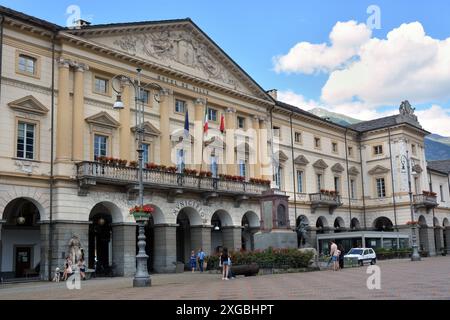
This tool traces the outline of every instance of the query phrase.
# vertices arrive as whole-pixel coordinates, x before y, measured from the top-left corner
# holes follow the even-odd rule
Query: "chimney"
[[[272,90],[268,90],[267,93],[273,98],[277,101],[278,100],[277,97],[277,89],[270,89]]]

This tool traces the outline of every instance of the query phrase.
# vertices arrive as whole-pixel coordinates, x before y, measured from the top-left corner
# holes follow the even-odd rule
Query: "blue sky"
[[[422,117],[433,123],[431,105],[439,107],[438,111],[449,119],[450,96],[420,84],[411,94],[406,90],[400,89],[401,95],[390,94],[384,99],[374,99],[372,94],[365,92],[358,97],[359,92],[355,90],[355,97],[348,97],[349,87],[345,89],[348,101],[341,102],[342,97],[332,93],[333,98],[324,99],[323,89],[333,72],[348,68],[350,63],[365,58],[357,56],[345,61],[325,72],[316,71],[311,73],[285,68],[279,72],[275,71],[274,57],[287,54],[298,42],[330,45],[329,35],[336,23],[353,20],[357,23],[365,23],[369,16],[366,11],[369,5],[377,5],[380,9],[381,29],[371,30],[371,38],[385,39],[388,33],[402,24],[418,21],[425,31],[426,35],[439,42],[450,37],[450,20],[448,16],[450,5],[449,1],[406,1],[402,0],[390,1],[375,0],[371,1],[356,0],[338,1],[289,1],[285,0],[271,1],[239,1],[235,0],[213,1],[209,0],[187,1],[150,1],[130,0],[123,2],[96,0],[85,1],[65,0],[56,1],[6,0],[0,2],[4,6],[65,26],[68,15],[65,10],[71,5],[78,5],[81,10],[81,17],[95,24],[103,23],[169,19],[190,17],[248,73],[265,89],[277,88],[288,102],[307,103],[309,108],[317,105],[358,117],[369,118],[385,114],[399,105],[403,96],[420,110],[429,111]],[[439,86],[445,86],[449,77],[444,74],[440,76]],[[372,70],[378,70],[386,66],[381,63],[387,57],[380,57],[380,66],[372,66]],[[414,70],[410,73],[411,78],[423,74],[424,70]],[[412,55],[422,54],[422,46],[414,47],[419,52],[409,52]],[[328,91],[338,90],[335,83],[329,83]],[[438,129],[438,133],[450,135],[450,129]],[[407,78],[409,69],[402,69],[398,71]],[[303,50],[300,55],[291,57],[295,59],[302,59]],[[389,91],[382,87],[375,89],[381,92]],[[416,94],[422,89],[429,94]],[[392,87],[397,82],[385,82]],[[406,43],[405,53],[410,47]],[[419,68],[416,64],[410,68]],[[405,83],[406,87],[415,87]],[[362,113],[364,108],[370,111]],[[290,91],[290,95],[282,94]]]

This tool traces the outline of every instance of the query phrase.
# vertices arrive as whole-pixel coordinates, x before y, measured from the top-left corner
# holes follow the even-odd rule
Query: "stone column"
[[[407,225],[399,225],[398,228],[398,232],[402,234],[405,234],[409,236],[408,243],[408,247],[411,248],[412,248],[412,230],[411,226]],[[417,228],[416,231],[416,235],[418,248],[420,248],[419,232],[419,228]]]
[[[232,226],[228,227],[222,227],[223,246],[227,248],[228,248],[229,251],[239,251],[242,247],[242,227],[238,226]]]
[[[177,261],[176,232],[177,224],[167,224],[165,225],[154,225],[154,255],[153,259],[154,263],[153,267],[155,272],[160,273],[171,273],[175,272],[176,265],[173,263]]]
[[[255,155],[254,156],[255,163],[253,165],[253,176],[256,178],[261,178],[261,172],[260,155],[259,157],[260,149],[260,142],[261,144],[260,137],[260,121],[258,116],[254,116],[253,119],[253,128],[255,131],[255,137],[256,141],[254,143],[252,147],[253,147]]]
[[[112,226],[112,260],[115,267],[114,272],[114,276],[120,276],[129,277],[134,275],[136,271],[136,223],[114,223]]]
[[[124,81],[121,85],[123,89],[122,96],[122,100],[124,104],[124,108],[119,111],[120,122],[121,124],[119,131],[120,151],[120,159],[133,160],[135,159],[131,157],[130,147],[131,139],[130,125],[131,109],[132,105],[131,98],[131,88],[130,84],[129,84]],[[135,105],[132,106],[135,107]]]
[[[436,255],[435,244],[434,233],[434,229],[426,226],[420,226],[419,238],[420,237],[424,237],[425,238],[421,238],[419,243],[423,245],[423,249],[428,252],[429,255],[432,256]]]
[[[72,146],[73,160],[76,161],[80,161],[84,160],[84,154],[83,150],[84,142],[84,79],[84,71],[88,70],[88,66],[84,64],[75,64],[74,84],[73,107],[73,142]]]
[[[71,141],[72,127],[72,117],[70,100],[69,81],[70,61],[62,58],[58,59],[58,95],[57,102],[56,145],[56,160],[69,161],[72,159],[71,148],[71,144],[67,141]]]
[[[443,228],[439,226],[436,226],[434,229],[435,242],[436,246],[436,254],[440,255],[444,247],[443,238]]]
[[[226,148],[225,158],[226,164],[226,170],[227,174],[232,175],[237,175],[237,167],[235,149],[236,145],[235,144],[235,134],[237,118],[236,117],[236,110],[232,108],[227,108],[225,118],[226,134],[226,142],[225,140]]]
[[[447,254],[450,254],[450,227],[445,227],[444,231],[445,235],[445,245],[447,252]]]
[[[171,153],[170,130],[170,116],[173,106],[174,108],[173,98],[173,94],[172,90],[165,89],[161,91],[160,114],[160,129],[161,133],[160,138],[160,150],[161,164],[164,165],[169,166],[173,165],[171,159]]]
[[[309,227],[307,231],[307,243],[312,247],[318,249],[316,250],[320,249],[317,247],[317,229],[314,227]]]
[[[192,251],[193,249],[196,253],[201,247],[207,256],[212,252],[211,245],[211,226],[191,226],[191,239]]]
[[[200,170],[201,164],[203,160],[202,148],[203,138],[203,128],[205,113],[205,108],[206,104],[204,99],[199,98],[194,101],[194,106],[195,110],[194,119],[195,120],[194,125],[194,164],[196,170]]]

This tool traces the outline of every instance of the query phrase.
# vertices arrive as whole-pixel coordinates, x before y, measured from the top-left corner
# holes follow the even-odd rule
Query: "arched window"
[[[286,214],[286,210],[285,206],[280,204],[277,209],[277,226],[280,227],[286,227],[287,223]]]

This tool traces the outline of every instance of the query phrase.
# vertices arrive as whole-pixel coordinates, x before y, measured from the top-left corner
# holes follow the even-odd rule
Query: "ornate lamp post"
[[[124,82],[133,86],[135,90],[135,110],[136,132],[138,136],[138,169],[139,191],[138,204],[139,208],[144,208],[143,165],[143,142],[145,130],[144,125],[144,89],[151,87],[160,90],[164,89],[159,85],[155,83],[150,83],[144,86],[141,85],[141,68],[136,68],[136,79],[132,79],[124,75],[116,75],[112,80],[112,85],[113,89],[117,94],[116,102],[114,104],[113,109],[120,110],[124,108],[124,105],[121,99],[123,86]],[[143,214],[134,216],[139,227],[138,244],[139,250],[136,257],[137,263],[137,270],[133,282],[133,287],[144,287],[151,286],[151,281],[147,266],[148,256],[145,251],[146,243],[145,238],[145,222],[149,219],[148,215]],[[115,88],[114,83],[115,78],[121,81],[120,89]],[[154,99],[158,102],[159,93],[154,95]],[[149,99],[151,94],[149,94]]]
[[[412,227],[412,247],[413,251],[411,257],[411,261],[420,261],[421,259],[418,251],[417,238],[416,231],[417,233],[417,228],[414,219],[414,214],[413,199],[411,183],[411,162],[413,166],[414,165],[413,160],[409,158],[409,153],[410,152],[406,151],[406,156],[404,155],[401,156],[402,169],[404,169],[406,164],[406,166],[408,179],[409,197],[411,215]]]

